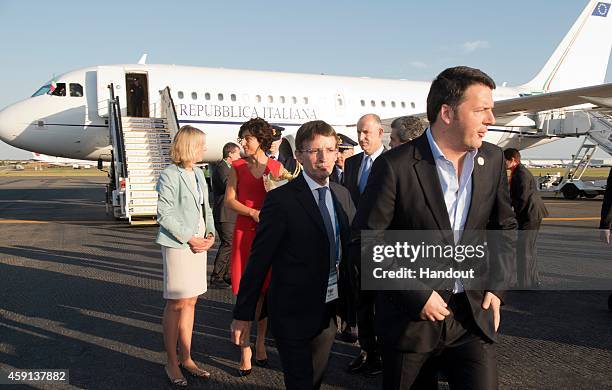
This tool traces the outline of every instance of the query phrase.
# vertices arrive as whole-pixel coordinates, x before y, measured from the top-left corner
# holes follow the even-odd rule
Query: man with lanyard
[[[319,120],[302,124],[296,135],[296,156],[303,168],[302,173],[288,183],[268,193],[260,215],[260,219],[248,263],[241,280],[232,323],[232,342],[244,346],[248,339],[250,323],[254,318],[258,296],[269,269],[273,269],[268,294],[268,313],[283,369],[286,389],[319,389],[336,333],[336,304],[349,289],[345,257],[350,239],[350,222],[355,212],[349,192],[341,185],[328,181],[337,156],[337,137],[333,127]]]

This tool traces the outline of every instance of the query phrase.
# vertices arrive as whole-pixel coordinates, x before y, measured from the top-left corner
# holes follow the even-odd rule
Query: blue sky
[[[518,84],[529,81],[542,66],[578,16],[588,1],[537,1],[515,0],[511,2],[472,1],[466,2],[440,0],[435,2],[387,1],[305,1],[300,3],[285,1],[176,1],[114,1],[96,2],[74,1],[32,1],[2,0],[0,4],[0,49],[2,53],[0,80],[4,93],[0,94],[0,108],[27,97],[54,75],[85,66],[118,63],[135,63],[144,51],[149,54],[148,63],[168,63],[201,66],[428,80],[448,66],[467,65],[482,68],[499,83]],[[576,141],[564,140],[525,153],[532,156],[565,158],[576,150]],[[0,159],[29,157],[28,153],[17,150],[0,141]],[[607,82],[612,81],[612,67],[608,66]]]

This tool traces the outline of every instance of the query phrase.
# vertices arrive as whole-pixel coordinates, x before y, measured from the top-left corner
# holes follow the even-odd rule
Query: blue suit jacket
[[[176,248],[189,248],[187,242],[197,233],[199,220],[199,194],[191,189],[188,180],[186,170],[173,164],[163,170],[159,178],[157,186],[158,195],[157,212],[157,220],[160,226],[156,241],[160,245]],[[214,232],[214,223],[212,211],[208,198],[208,187],[203,173],[200,168],[194,167],[198,185],[203,195],[203,213],[206,225],[206,235]]]

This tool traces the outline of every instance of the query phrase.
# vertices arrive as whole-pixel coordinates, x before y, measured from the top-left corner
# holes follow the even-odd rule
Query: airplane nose
[[[11,134],[10,128],[11,128],[9,116],[4,112],[8,110],[6,109],[1,111],[0,112],[0,140],[9,143],[15,139],[15,134]]]
[[[13,143],[18,136],[22,129],[20,129],[19,122],[17,113],[19,110],[19,108],[14,106],[9,106],[0,111],[0,140],[5,142],[14,146]]]

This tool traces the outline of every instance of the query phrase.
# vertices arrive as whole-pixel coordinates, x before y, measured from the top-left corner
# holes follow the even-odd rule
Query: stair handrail
[[[161,114],[163,118],[167,119],[168,130],[171,136],[173,140],[180,127],[179,125],[178,118],[173,100],[170,92],[170,88],[167,86],[162,90],[160,92]]]
[[[110,97],[109,102],[109,127],[110,133],[113,143],[113,157],[115,164],[118,168],[121,177],[127,177],[127,168],[125,150],[123,139],[123,135],[119,97],[115,96],[113,83],[108,85]],[[118,176],[115,180],[119,180]]]

